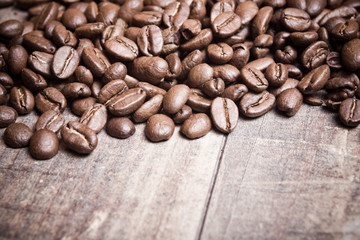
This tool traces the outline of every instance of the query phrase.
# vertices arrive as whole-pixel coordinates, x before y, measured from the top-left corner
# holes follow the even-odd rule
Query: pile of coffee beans
[[[152,142],[168,140],[173,135],[176,123],[181,125],[180,132],[189,139],[199,138],[207,134],[212,127],[227,135],[236,128],[240,115],[249,118],[259,117],[275,107],[289,117],[296,114],[304,102],[311,105],[322,106],[337,112],[342,123],[351,128],[360,124],[360,31],[360,0],[256,0],[252,1],[238,0],[117,0],[100,2],[72,0],[60,0],[54,3],[47,0],[0,0],[0,7],[14,6],[28,10],[28,21],[8,20],[0,24],[0,127],[7,127],[4,133],[4,141],[9,147],[16,148],[29,146],[30,155],[36,159],[49,159],[57,154],[60,138],[67,148],[80,154],[89,154],[98,146],[97,134],[104,128],[109,135],[115,138],[127,138],[135,133],[135,123],[146,122],[145,135]],[[28,114],[35,110],[39,115],[34,131],[22,123],[15,123],[18,116]],[[67,121],[62,114],[67,107],[79,117],[78,121]]]

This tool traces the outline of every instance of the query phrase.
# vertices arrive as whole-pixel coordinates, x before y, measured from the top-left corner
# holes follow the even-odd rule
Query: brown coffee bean
[[[184,134],[187,138],[192,139],[199,138],[207,134],[211,129],[211,121],[209,117],[205,114],[203,113],[199,113],[193,115],[185,121],[182,125],[180,130],[182,134]]]
[[[318,67],[324,63],[329,53],[329,49],[327,44],[323,41],[318,41],[308,46],[303,52],[301,56],[301,62],[303,66],[310,70]]]
[[[245,66],[241,71],[241,76],[243,81],[248,88],[256,92],[261,92],[268,88],[269,83],[262,72],[256,69],[247,67]]]
[[[308,13],[300,9],[294,8],[287,8],[282,11],[281,16],[281,22],[284,27],[289,31],[296,31],[298,32],[305,31],[309,28],[311,23],[311,19]]]
[[[321,89],[324,87],[330,76],[330,69],[327,65],[323,65],[314,69],[306,75],[304,77],[299,83],[298,88],[303,94],[312,94]]]
[[[250,1],[246,1],[241,3],[237,6],[237,7],[235,11],[238,16],[239,14],[241,21],[242,25],[248,25],[251,21],[257,14],[259,10],[259,9],[255,2]]]
[[[131,120],[125,117],[118,117],[116,118],[112,118],[108,121],[106,129],[106,132],[111,136],[115,138],[124,139],[129,137],[133,135],[135,132],[136,131],[135,126]]]
[[[216,44],[210,44],[207,48],[208,58],[209,56],[210,61],[211,61],[216,64],[224,64],[231,60],[233,56],[233,50],[228,44],[224,43],[220,43]]]
[[[66,29],[64,25],[58,25],[54,28],[53,33],[53,40],[56,45],[61,46],[69,46],[74,47],[76,46],[78,41],[75,35],[70,31]]]
[[[29,143],[31,136],[32,138],[33,133],[31,129],[26,125],[22,123],[13,123],[8,126],[4,132],[3,138],[6,145],[12,148],[19,148],[26,147]]]
[[[85,111],[79,121],[79,122],[84,124],[86,125],[96,133],[100,132],[104,127],[106,125],[107,119],[107,111],[105,106],[101,104],[97,103],[96,103]]]
[[[151,141],[156,142],[167,140],[173,135],[175,127],[173,120],[169,117],[163,114],[155,114],[148,119],[145,128],[145,134],[147,138]]]
[[[250,57],[250,52],[248,47],[244,44],[240,43],[241,44],[236,44],[232,46],[234,53],[233,51],[233,56],[229,63],[238,68],[239,69],[240,69],[245,66],[248,62]]]
[[[57,111],[51,110],[49,110],[40,115],[40,116],[37,121],[35,126],[35,130],[37,131],[41,129],[46,129],[54,132],[57,133],[64,124],[65,120],[64,116],[59,112]]]
[[[173,79],[179,77],[179,74],[180,76],[182,70],[182,66],[180,58],[174,53],[167,55],[165,59],[167,61],[168,65],[168,71],[166,77],[168,79]]]
[[[356,71],[360,69],[360,62],[359,58],[360,54],[360,39],[354,39],[350,41],[346,43],[345,43],[342,49],[341,54],[342,65],[348,70],[352,72]]]
[[[78,98],[85,97],[89,97],[91,94],[91,90],[86,84],[77,82],[73,82],[65,85],[61,91],[61,92],[65,97],[66,99],[70,101],[74,100]]]
[[[269,57],[264,57],[266,58],[262,58],[254,60],[245,65],[245,67],[250,68],[256,69],[260,71],[265,71],[273,62],[274,64],[274,59]]]
[[[75,71],[79,64],[80,60],[79,56],[76,50],[71,47],[67,46],[63,46],[57,50],[54,56],[52,65],[52,69],[56,77],[60,79],[65,79],[71,76]]]
[[[17,111],[13,108],[8,106],[2,105],[0,105],[0,128],[2,128],[6,127],[15,122],[18,116],[18,115]]]
[[[138,82],[135,87],[137,87],[142,88],[145,92],[148,99],[153,97],[159,94],[164,95],[166,94],[166,91],[163,89],[146,82]]]
[[[98,22],[103,22],[106,26],[113,25],[115,24],[119,13],[120,6],[116,5],[118,4],[111,3],[107,3],[103,5],[99,5],[99,12],[97,16],[95,21]]]
[[[24,27],[23,23],[18,20],[14,19],[10,19],[12,20],[7,20],[0,23],[0,36],[1,38],[10,39],[22,33]]]
[[[34,159],[41,160],[45,160],[49,159],[53,157],[57,154],[59,146],[59,141],[56,134],[52,131],[46,129],[42,129],[40,130],[35,132],[31,138],[30,141],[29,146],[29,150],[30,154]]]
[[[164,24],[168,27],[172,27],[172,26],[179,29],[188,18],[190,13],[190,8],[188,4],[184,2],[180,2],[176,1],[167,6],[164,11],[163,16],[163,20]]]
[[[229,64],[225,64],[223,65],[219,65],[213,66],[214,76],[214,78],[219,78],[223,80],[227,85],[236,82],[240,77],[240,71],[234,66]]]
[[[297,59],[298,55],[297,51],[294,47],[287,45],[289,46],[285,46],[283,50],[277,49],[275,52],[275,60],[278,62],[286,64],[294,64]]]
[[[145,81],[155,85],[162,81],[165,76],[166,76],[168,69],[168,64],[163,58],[157,57],[150,57],[144,56],[135,59],[132,64],[134,77],[135,77],[141,81]]]
[[[190,93],[190,89],[187,85],[183,84],[179,84],[171,88],[165,95],[163,101],[163,108],[164,112],[170,114],[174,114],[177,112],[184,106],[188,99]]]
[[[67,106],[67,102],[65,97],[60,91],[55,88],[51,87],[47,87],[49,88],[46,88],[36,95],[36,99],[35,100],[37,109],[42,113],[43,113],[49,110],[53,110],[63,112]]]
[[[31,112],[34,107],[35,103],[34,101],[34,97],[30,90],[29,90],[23,86],[19,87],[13,87],[10,92],[10,103],[19,114],[27,114]]]
[[[277,109],[278,109],[283,112],[289,117],[293,116],[297,113],[301,106],[303,101],[303,97],[299,90],[295,88],[291,88],[284,91],[278,95],[276,102]]]
[[[277,96],[282,92],[287,89],[292,88],[296,88],[298,85],[299,81],[295,79],[291,78],[288,78],[285,82],[285,83],[280,86],[281,87],[271,89],[270,92],[272,94],[275,96]]]
[[[209,65],[205,63],[203,63],[198,65],[197,65],[190,70],[187,80],[186,84],[190,87],[194,87],[195,88],[199,87],[209,80],[213,79],[214,72],[213,68]]]
[[[135,42],[123,36],[119,36],[115,39],[106,41],[104,46],[108,53],[112,56],[122,61],[132,61],[138,56],[139,52],[138,47]]]
[[[318,39],[318,33],[314,31],[310,31],[308,32],[294,32],[290,34],[290,38],[293,44],[297,46],[305,47],[317,41]]]
[[[99,77],[103,76],[105,72],[111,64],[107,58],[98,48],[87,47],[83,49],[82,58],[85,66],[92,72],[94,76]]]
[[[264,91],[260,93],[253,93],[249,92],[242,97],[239,104],[239,110],[244,116],[254,118],[254,117],[258,117],[264,114],[273,108],[274,105],[276,100],[274,95],[266,91]]]
[[[222,38],[228,37],[235,33],[241,26],[241,20],[239,16],[232,11],[228,11],[226,12],[220,13],[214,20],[211,25],[213,30],[216,35]]]
[[[55,2],[50,2],[52,3],[47,4],[47,6],[43,8],[39,16],[38,17],[34,27],[37,29],[43,30],[48,23],[54,20],[56,20],[58,14],[59,4]]]
[[[260,8],[252,23],[252,35],[254,38],[259,35],[262,34],[266,33],[267,30],[271,19],[273,15],[273,8],[268,6],[267,6]]]
[[[285,64],[286,68],[287,66],[288,73],[288,77],[290,78],[301,79],[303,77],[303,73],[302,72],[297,66],[289,64]]]
[[[107,106],[112,100],[123,93],[128,90],[128,87],[124,81],[120,79],[116,80],[114,80],[110,82],[103,86],[99,92],[98,97],[99,102]]]
[[[218,97],[212,101],[211,108],[211,115],[212,121],[217,130],[224,133],[229,133],[233,131],[237,125],[239,118],[239,114],[238,109],[236,105],[231,99]]]
[[[180,29],[181,34],[184,38],[185,40],[189,40],[199,34],[201,31],[202,26],[200,21],[196,19],[187,19],[182,25]]]
[[[138,35],[137,36],[137,43],[140,51],[143,55],[148,56],[155,56],[160,54],[162,50],[163,46],[163,39],[161,30],[158,26],[154,25],[149,25],[142,27]]]
[[[197,35],[191,39],[181,45],[181,49],[185,51],[190,51],[188,52],[198,49],[202,49],[206,47],[211,43],[213,39],[213,35],[211,29],[207,28],[204,29]]]
[[[87,20],[84,14],[84,13],[77,9],[72,8],[68,8],[64,13],[62,17],[62,22],[65,26],[67,28],[71,30],[74,30],[78,27],[83,25],[87,23]]]
[[[91,40],[87,39],[79,39],[78,48],[77,46],[77,51],[79,55],[79,56],[82,60],[82,55],[84,48],[88,47],[95,48],[95,47]]]
[[[27,62],[28,54],[24,47],[23,47],[20,45],[15,45],[10,48],[8,54],[7,66],[11,74],[18,75],[21,73],[22,69],[26,67]]]
[[[87,109],[94,105],[97,101],[97,99],[93,97],[86,97],[88,98],[79,99],[74,101],[71,106],[71,111],[78,116],[82,116]]]
[[[92,152],[96,147],[98,142],[98,139],[95,132],[87,126],[84,124],[78,122],[72,121],[69,122],[69,123],[61,128],[61,134],[62,140],[66,146],[68,148],[79,154],[88,154]]]
[[[188,100],[186,104],[190,106],[194,111],[206,113],[210,112],[210,111],[212,100],[208,99],[200,89],[191,88],[191,93],[189,96]]]
[[[184,105],[179,111],[172,116],[173,121],[178,124],[183,122],[187,119],[192,115],[192,110],[190,106],[186,105]]]
[[[106,70],[104,75],[103,78],[103,82],[107,83],[117,79],[125,79],[125,78],[127,74],[127,69],[125,65],[123,63],[119,62],[115,62]]]
[[[221,97],[226,98],[228,98],[235,102],[236,102],[241,99],[241,97],[247,93],[248,92],[248,88],[243,84],[233,84],[235,85],[231,85],[226,88],[225,89],[221,96]]]
[[[75,80],[78,82],[86,84],[86,85],[91,86],[93,82],[93,76],[90,70],[83,66],[78,66],[75,71],[74,73],[75,75]]]
[[[128,90],[123,93],[112,98],[111,99],[106,105],[111,114],[115,116],[125,116],[130,114],[134,112],[144,103],[146,96],[146,94],[144,90],[140,88],[134,88]]]
[[[98,36],[104,32],[105,27],[104,23],[100,22],[96,22],[98,23],[91,23],[85,24],[76,28],[75,31],[75,35],[79,38],[94,38]]]
[[[51,67],[53,60],[54,55],[42,52],[36,51],[35,51],[31,54],[29,55],[28,62],[30,67],[36,72],[44,76],[45,77],[49,77],[52,75],[51,68]]]
[[[47,87],[47,83],[45,79],[39,74],[37,74],[31,70],[27,68],[24,68],[21,73],[21,79],[23,84],[28,88],[33,91],[37,92],[42,90]]]
[[[160,26],[160,25],[162,21],[162,13],[154,11],[143,11],[139,13],[138,13],[133,16],[132,22],[135,26],[142,27],[146,26],[147,25],[155,25]]]
[[[342,65],[340,55],[338,52],[330,52],[327,57],[326,60],[327,65],[331,68],[334,69],[341,69],[342,67]]]
[[[355,98],[348,98],[342,102],[339,108],[339,117],[342,123],[347,126],[350,127],[355,127],[359,125],[360,123],[360,100]]]
[[[181,73],[179,77],[181,79],[185,79],[188,75],[191,69],[202,62],[202,54],[200,50],[195,50],[191,52],[182,60],[181,65],[182,63],[182,69]]]
[[[220,78],[214,78],[210,80],[201,85],[200,88],[205,94],[211,98],[214,98],[221,95],[224,91],[225,87],[225,85],[224,81]]]
[[[158,94],[154,96],[135,111],[132,117],[133,121],[137,123],[144,122],[153,115],[159,112],[162,106],[164,96],[162,94]]]
[[[6,90],[10,90],[13,87],[14,83],[14,82],[11,76],[8,74],[4,72],[0,72],[0,84],[4,86]]]
[[[284,64],[280,63],[276,64],[277,63],[273,63],[266,69],[265,76],[271,86],[275,87],[279,87],[283,84],[284,84],[288,77],[288,70],[286,66]]]

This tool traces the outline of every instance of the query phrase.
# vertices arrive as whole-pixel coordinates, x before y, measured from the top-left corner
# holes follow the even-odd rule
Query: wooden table
[[[144,124],[137,125],[135,135],[125,140],[111,138],[103,131],[99,133],[99,147],[90,155],[85,157],[70,153],[62,144],[57,157],[47,161],[36,161],[30,158],[27,149],[9,149],[0,139],[0,239],[207,239],[360,239],[360,128],[348,129],[341,126],[335,114],[321,108],[303,105],[298,114],[290,119],[273,110],[262,117],[252,120],[241,118],[235,131],[227,136],[213,130],[201,139],[193,140],[184,139],[177,126],[174,135],[168,142],[150,143],[144,136]],[[37,115],[33,112],[30,116],[21,117],[17,120],[33,127]],[[13,12],[0,10],[2,20],[9,18]],[[66,114],[67,121],[76,117]],[[0,129],[1,137],[4,129]]]

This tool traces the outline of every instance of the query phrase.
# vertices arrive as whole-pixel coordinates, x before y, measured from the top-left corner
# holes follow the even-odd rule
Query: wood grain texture
[[[360,137],[359,129],[348,129],[341,127],[337,119],[337,115],[317,107],[303,106],[297,115],[290,119],[280,116],[275,110],[260,118],[252,120],[241,119],[238,128],[228,137],[216,182],[201,235],[201,239],[360,239]]]

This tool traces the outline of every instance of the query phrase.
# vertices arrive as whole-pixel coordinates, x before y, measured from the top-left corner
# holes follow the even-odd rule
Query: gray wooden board
[[[59,154],[49,161],[34,161],[29,155],[27,149],[8,149],[0,138],[0,239],[360,239],[360,233],[360,144],[359,128],[349,130],[339,125],[336,115],[317,107],[311,107],[304,105],[298,114],[290,119],[282,116],[274,110],[262,117],[253,120],[241,119],[235,131],[227,136],[212,131],[203,138],[189,141],[180,135],[178,126],[174,135],[169,141],[155,144],[147,141],[144,135],[144,124],[138,125],[135,135],[125,140],[112,139],[103,131],[99,133],[99,147],[89,156],[79,156],[68,151],[61,144]],[[8,9],[0,9],[0,21],[12,18],[24,19],[25,14]],[[33,127],[37,117],[35,112],[22,117],[17,120]],[[65,116],[68,121],[78,119],[66,111]],[[4,129],[0,129],[1,137]]]

